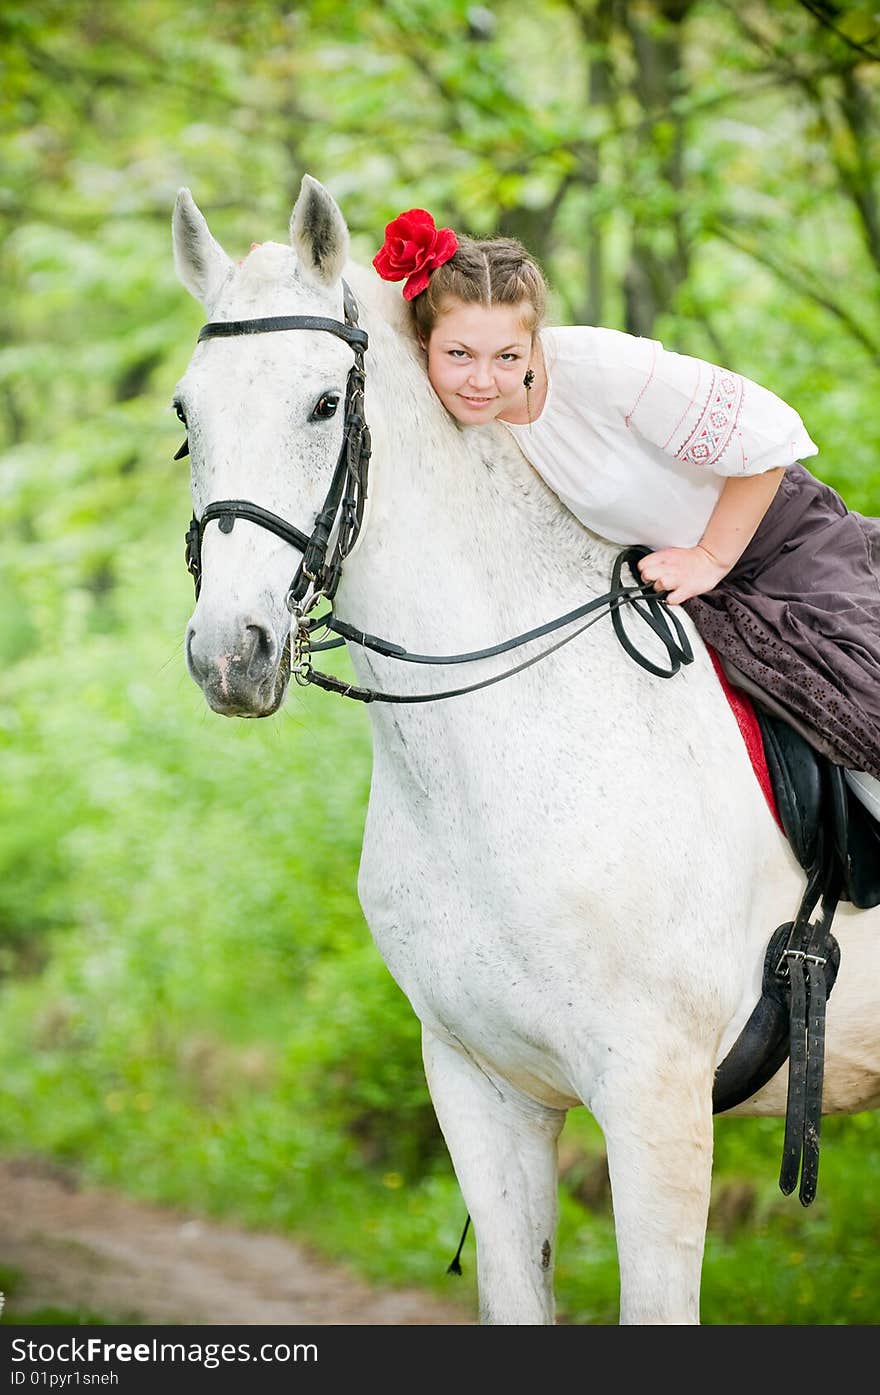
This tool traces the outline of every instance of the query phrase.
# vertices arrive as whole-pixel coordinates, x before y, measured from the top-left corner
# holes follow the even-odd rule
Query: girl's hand
[[[642,580],[647,583],[654,582],[654,590],[667,592],[666,599],[669,604],[676,605],[712,589],[727,573],[729,568],[721,563],[700,545],[690,548],[666,548],[651,553],[639,561],[638,567]]]

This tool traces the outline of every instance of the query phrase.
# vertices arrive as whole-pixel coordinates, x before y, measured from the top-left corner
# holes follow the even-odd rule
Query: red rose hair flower
[[[385,243],[374,258],[372,264],[383,279],[390,281],[404,280],[403,297],[410,301],[427,287],[431,272],[454,256],[459,240],[450,228],[438,229],[431,214],[424,209],[413,209],[402,213],[385,227]]]

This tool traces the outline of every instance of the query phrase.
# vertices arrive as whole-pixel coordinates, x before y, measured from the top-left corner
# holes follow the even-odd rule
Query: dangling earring
[[[530,390],[535,380],[535,373],[530,367],[525,374],[523,379],[523,383],[526,389],[527,407],[527,412],[529,425],[531,426]]]

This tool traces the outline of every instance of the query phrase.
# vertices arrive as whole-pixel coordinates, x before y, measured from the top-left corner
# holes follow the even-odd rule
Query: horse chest
[[[439,780],[424,798],[400,760],[385,762],[379,749],[362,851],[359,893],[364,913],[382,957],[422,1023],[534,1097],[556,1105],[574,1092],[569,1083],[576,1071],[581,1091],[604,1052],[632,1050],[685,992],[688,1013],[719,1014],[719,1002],[738,995],[736,985],[709,980],[707,961],[720,974],[715,927],[734,893],[715,863],[712,887],[702,888],[689,857],[671,858],[667,838],[641,828],[636,859],[627,850],[632,840],[620,820],[613,826],[578,804],[577,787],[557,763],[553,804],[542,819],[493,793],[491,806],[504,816],[480,818],[474,783]],[[695,896],[699,917],[686,900]]]
[[[577,1061],[581,1083],[587,1072],[587,1062],[613,1032],[613,1012],[601,986],[610,980],[600,952],[583,939],[583,925],[559,926],[542,918],[540,897],[519,895],[508,901],[491,880],[455,874],[440,857],[432,867],[424,857],[387,859],[377,846],[375,860],[366,848],[358,892],[377,949],[422,1023],[437,1037],[457,1046],[492,1074],[507,1080],[530,1096],[555,1107],[567,1107],[578,1100],[568,1063]]]

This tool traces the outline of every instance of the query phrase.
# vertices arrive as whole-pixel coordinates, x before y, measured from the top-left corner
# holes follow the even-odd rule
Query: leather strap
[[[622,565],[627,562],[635,575],[634,562],[650,550],[639,545],[621,551],[612,568],[612,590],[558,617],[500,643],[477,650],[448,655],[428,655],[409,651],[405,647],[363,631],[332,615],[317,617],[307,622],[309,631],[324,628],[337,634],[340,638],[308,644],[311,653],[335,648],[348,641],[388,657],[415,664],[438,665],[466,663],[497,656],[555,631],[607,605],[617,634],[626,651],[643,667],[658,676],[671,677],[693,660],[693,651],[683,627],[676,616],[670,613],[652,584],[640,582],[637,586],[623,587],[620,580]],[[641,620],[647,622],[667,650],[671,665],[668,671],[650,663],[626,637],[620,613],[623,604],[632,605]],[[676,628],[674,639],[666,627],[667,620]]]
[[[790,957],[788,963],[790,998],[789,1011],[790,1019],[789,1069],[784,1140],[779,1185],[784,1194],[789,1195],[797,1184],[800,1167],[803,1142],[804,1101],[807,1057],[806,1045],[807,1013],[806,985],[802,958]]]
[[[788,1196],[800,1181],[799,1198],[804,1207],[812,1203],[817,1187],[824,1070],[826,1001],[836,979],[840,961],[840,948],[830,929],[842,890],[838,863],[826,864],[820,855],[819,865],[810,879],[776,973],[786,985],[789,996],[789,1072],[784,1141],[779,1187]],[[814,922],[810,918],[821,890],[822,899],[820,913]],[[828,837],[826,828],[820,829],[820,844]]]
[[[411,695],[386,692],[345,683],[331,675],[307,667],[299,677],[303,685],[313,684],[326,691],[364,703],[377,702],[393,704],[416,704],[444,700],[485,689],[529,668],[576,638],[592,625],[632,598],[629,594],[622,596],[609,594],[589,604],[590,611],[600,604],[607,606],[571,634],[565,636],[544,650],[510,669],[479,682],[443,691]],[[427,658],[426,662],[443,662],[442,659]],[[677,666],[664,676],[673,676]]]
[[[309,543],[309,537],[287,521],[256,504],[245,500],[224,500],[211,502],[206,508],[201,518],[200,525],[202,532],[207,522],[217,518],[221,532],[231,532],[231,521],[237,517],[255,523],[303,551]]]
[[[368,336],[366,331],[354,325],[348,325],[334,319],[314,316],[279,316],[232,321],[210,322],[200,328],[197,343],[209,338],[235,337],[298,329],[317,330],[332,333],[362,350],[368,348]]]
[[[360,630],[333,616],[326,620],[319,618],[312,622],[317,629],[323,626],[339,635],[340,639],[309,644],[313,652],[334,648],[347,641],[389,657],[410,663],[426,665],[446,665],[466,663],[500,655],[533,640],[541,638],[605,605],[612,607],[614,602],[635,604],[636,598],[645,596],[644,586],[625,588],[594,599],[561,616],[495,645],[478,650],[446,655],[430,655],[412,652],[402,646]],[[670,646],[670,656],[675,672],[687,660],[683,653],[676,654]],[[620,606],[613,606],[612,613]]]
[[[816,1194],[819,1160],[819,1139],[821,1126],[825,1047],[826,979],[823,965],[809,959],[807,963],[807,992],[808,1000],[806,1077],[804,1095],[804,1115],[801,1177],[799,1199],[804,1206],[811,1204]]]
[[[674,664],[668,672],[648,660],[630,642],[625,632],[621,611],[612,611],[612,622],[619,641],[626,652],[650,673],[663,678],[674,676],[678,671],[682,663],[690,663],[693,658],[693,652],[688,638],[679,618],[665,603],[661,603],[661,596],[650,586],[643,588],[644,603],[640,605],[636,599],[632,599],[632,607],[640,619],[648,624],[662,644],[666,647]],[[621,568],[625,561],[634,575],[640,578],[636,568],[636,561],[652,552],[648,546],[634,545],[618,555],[613,572],[613,585],[619,585]],[[674,628],[679,646],[679,657],[675,659],[667,635],[667,626],[670,622]]]
[[[614,617],[620,607],[645,598],[651,586],[646,582],[640,587],[616,588],[562,617],[491,648],[453,656],[411,655],[408,651],[357,631],[353,632],[351,638],[361,635],[367,647],[376,648],[391,657],[418,662],[436,664],[472,661],[506,651],[534,637],[548,633],[577,618],[592,613],[592,617],[577,629],[525,661],[501,673],[476,683],[438,692],[415,694],[390,693],[347,683],[311,667],[307,659],[300,668],[293,666],[294,675],[303,687],[312,683],[326,691],[364,703],[414,704],[444,700],[487,688],[532,666],[576,638],[592,625],[610,613]],[[684,648],[677,648],[675,637],[667,632],[658,632],[670,656],[670,667],[666,671],[652,664],[632,645],[628,645],[628,651],[640,665],[661,677],[673,677],[682,665],[692,662],[693,653],[681,626],[676,627],[684,642]],[[303,656],[320,647],[309,642],[301,647]],[[614,574],[618,577],[622,553],[615,565]],[[645,614],[640,606],[638,616],[644,620]],[[650,626],[657,632],[656,624]]]

